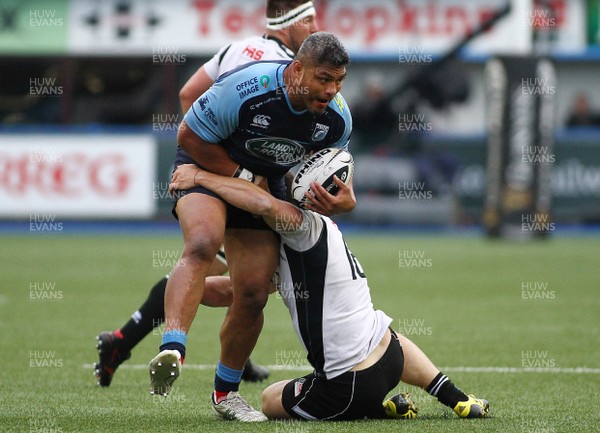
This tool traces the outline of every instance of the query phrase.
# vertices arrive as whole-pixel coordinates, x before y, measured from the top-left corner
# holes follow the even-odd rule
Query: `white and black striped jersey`
[[[310,211],[303,210],[304,220],[299,230],[292,233],[283,231],[286,223],[282,220],[279,279],[279,291],[290,313],[295,331],[309,354],[307,358],[317,373],[331,379],[351,369],[366,358],[379,344],[392,320],[383,312],[373,308],[366,277],[358,261],[349,250],[336,224],[329,218]]]
[[[277,39],[266,35],[264,36],[255,36],[240,41],[236,41],[223,47],[207,62],[204,65],[205,70],[209,77],[215,81],[219,76],[240,66],[254,61],[265,60],[289,60],[294,57],[294,53]]]

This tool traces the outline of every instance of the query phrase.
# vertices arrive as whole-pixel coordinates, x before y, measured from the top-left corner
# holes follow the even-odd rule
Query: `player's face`
[[[303,41],[310,35],[318,31],[318,28],[314,14],[304,18],[287,28],[288,34],[288,39],[289,47],[295,54],[299,49]]]
[[[306,82],[304,85],[307,90],[305,97],[305,108],[313,114],[322,114],[326,109],[329,103],[337,93],[341,90],[343,82],[346,76],[346,71],[345,67],[336,68],[329,66],[318,66],[314,67],[308,67],[303,77]]]

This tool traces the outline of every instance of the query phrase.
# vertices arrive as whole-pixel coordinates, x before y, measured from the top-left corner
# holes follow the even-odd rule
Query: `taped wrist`
[[[246,169],[240,166],[238,166],[238,167],[232,176],[232,177],[246,180],[255,184],[259,184],[263,178],[264,177],[256,175],[249,170]]]

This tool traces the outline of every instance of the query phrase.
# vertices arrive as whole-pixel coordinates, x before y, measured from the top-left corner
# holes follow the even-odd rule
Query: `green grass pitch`
[[[2,333],[0,359],[0,432],[271,432],[288,433],[401,431],[406,432],[588,432],[599,431],[600,339],[600,239],[555,237],[546,241],[528,243],[489,241],[477,237],[397,235],[347,235],[347,241],[369,277],[374,305],[394,318],[393,327],[407,334],[466,392],[489,399],[492,417],[482,420],[462,420],[420,390],[402,385],[395,391],[409,389],[421,410],[417,420],[340,423],[269,422],[258,426],[215,420],[209,405],[214,366],[219,354],[218,332],[224,310],[201,308],[191,331],[186,365],[169,398],[149,396],[146,364],[155,355],[160,341],[159,329],[135,348],[132,358],[118,370],[110,388],[97,388],[90,364],[97,359],[94,337],[101,331],[120,327],[143,301],[153,283],[167,272],[182,249],[178,235],[72,235],[56,233],[43,236],[0,236],[0,329]],[[268,382],[299,376],[303,371],[284,370],[307,364],[282,303],[274,294],[267,308],[264,329],[252,358],[257,362],[282,368],[273,372]],[[252,404],[259,407],[262,384],[243,384],[241,390]]]

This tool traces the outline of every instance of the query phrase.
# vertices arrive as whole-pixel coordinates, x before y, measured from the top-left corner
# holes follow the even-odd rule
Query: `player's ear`
[[[294,76],[301,80],[304,74],[305,70],[305,65],[299,60],[297,59],[293,61],[291,66]]]

